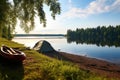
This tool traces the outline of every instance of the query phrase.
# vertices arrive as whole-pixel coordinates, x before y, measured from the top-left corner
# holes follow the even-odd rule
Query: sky
[[[103,26],[104,25],[106,26],[111,25],[115,26],[116,25],[120,25],[120,0],[57,0],[60,2],[61,6],[61,14],[56,16],[56,18],[54,21],[52,18],[48,7],[46,5],[44,8],[46,13],[47,25],[46,27],[43,27],[42,23],[41,25],[37,16],[36,18],[35,23],[35,29],[29,33],[32,34],[66,34],[66,33],[68,29],[75,30],[77,28],[91,28],[99,26]],[[16,30],[17,34],[22,34],[25,32],[18,26],[20,25],[17,25]]]

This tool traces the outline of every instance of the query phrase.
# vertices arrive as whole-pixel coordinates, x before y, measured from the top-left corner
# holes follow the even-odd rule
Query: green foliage
[[[24,32],[28,32],[34,29],[34,20],[36,15],[39,16],[40,22],[41,23],[43,23],[44,28],[46,25],[46,18],[45,13],[43,7],[44,9],[44,5],[45,3],[48,7],[49,6],[51,13],[51,17],[52,15],[53,19],[55,19],[55,15],[60,14],[60,5],[58,1],[59,0],[13,0],[14,4],[14,6],[13,4],[14,10],[16,12],[14,12],[19,20],[20,20],[21,26],[22,29],[26,31]]]
[[[97,28],[93,28],[81,29],[76,29],[75,31],[69,30],[67,32],[67,39],[69,43],[73,41],[74,41],[78,44],[79,43],[85,43],[90,44],[88,43],[92,44],[90,43],[95,44],[97,44],[99,47],[99,45],[103,46],[107,45],[110,46],[114,45],[117,46],[115,47],[120,46],[120,42],[119,44],[120,40],[120,25],[112,26],[111,25],[107,27],[105,26],[100,26],[102,27],[98,26]]]
[[[1,36],[0,37],[7,38],[5,39],[11,40],[13,37],[12,31],[10,26],[4,26],[6,27],[2,27],[1,30]]]
[[[16,24],[18,20],[20,21],[20,25],[23,30],[28,33],[30,31],[34,29],[35,25],[34,26],[35,22],[34,23],[35,16],[39,16],[40,22],[41,23],[43,23],[44,28],[46,25],[46,18],[45,14],[44,9],[43,10],[45,3],[48,7],[49,6],[51,14],[51,15],[53,18],[54,20],[55,18],[55,17],[58,13],[59,15],[61,10],[60,6],[60,2],[59,4],[58,0],[9,0],[11,1],[7,0],[1,0],[0,3],[0,37],[4,37],[5,38],[10,39],[12,38],[11,33],[12,35],[15,29]],[[9,31],[7,30],[8,28],[9,30]],[[5,34],[3,33],[6,32]]]
[[[8,1],[9,0],[4,0],[0,1],[0,37],[5,37],[3,38],[11,39],[12,38],[12,34],[15,28],[16,22],[16,18],[14,17],[16,17],[13,12],[14,10],[12,6]]]

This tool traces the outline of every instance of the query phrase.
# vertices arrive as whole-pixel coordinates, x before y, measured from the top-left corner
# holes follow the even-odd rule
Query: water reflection
[[[67,42],[70,43],[75,42],[77,44],[84,44],[82,43],[91,44],[95,44],[99,47],[100,46],[105,47],[103,46],[107,46],[112,47],[110,46],[120,47],[120,40],[116,39],[104,39],[106,38],[102,39],[100,39],[94,38],[96,39],[91,38],[87,39],[89,38],[86,39],[82,38],[68,38],[67,36]]]
[[[94,41],[90,40],[87,41],[83,40],[76,40],[66,39],[65,37],[59,38],[55,37],[57,38],[50,37],[52,38],[45,38],[37,37],[33,38],[25,37],[27,38],[23,37],[17,37],[19,38],[14,38],[13,41],[24,44],[25,46],[33,48],[33,47],[37,41],[38,42],[40,40],[47,40],[52,45],[55,50],[59,50],[65,52],[71,53],[72,54],[83,55],[87,55],[88,57],[92,57],[102,59],[113,62],[114,63],[120,64],[120,47],[117,46],[120,46],[120,44],[117,40],[117,42],[111,42],[110,40],[106,41],[105,40],[102,42],[99,41],[101,40],[92,40]],[[95,42],[96,41],[98,42]]]

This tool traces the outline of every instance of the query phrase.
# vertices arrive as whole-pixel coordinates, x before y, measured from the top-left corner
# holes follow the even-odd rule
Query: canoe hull
[[[17,62],[22,61],[26,59],[26,57],[25,53],[22,52],[17,50],[13,49],[16,54],[11,54],[5,50],[8,49],[9,51],[10,49],[11,48],[4,46],[2,46],[0,50],[0,53],[1,57],[7,60]],[[5,49],[5,48],[6,48],[6,49]]]

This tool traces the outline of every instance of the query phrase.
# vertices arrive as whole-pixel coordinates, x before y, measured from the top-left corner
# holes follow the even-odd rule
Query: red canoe
[[[25,60],[26,56],[25,53],[22,52],[18,50],[16,50],[12,48],[10,48],[6,46],[2,46],[0,49],[0,55],[4,58],[11,61],[17,61],[15,62],[20,61],[21,61]]]

